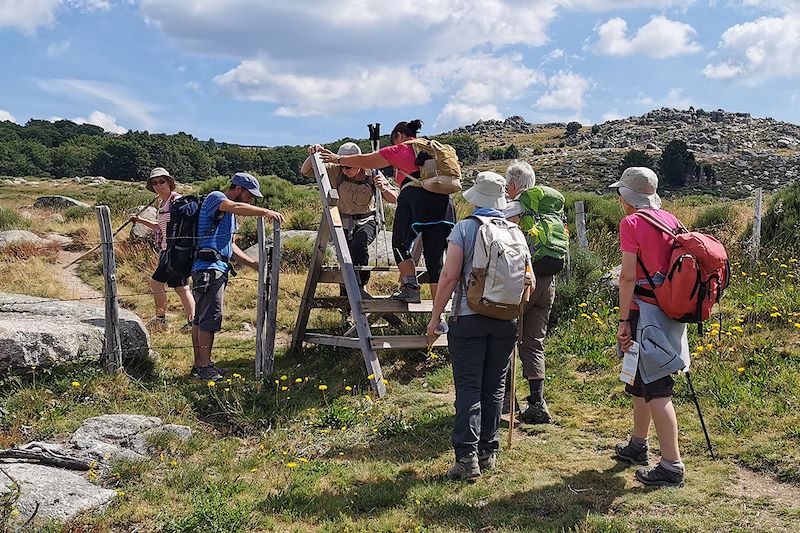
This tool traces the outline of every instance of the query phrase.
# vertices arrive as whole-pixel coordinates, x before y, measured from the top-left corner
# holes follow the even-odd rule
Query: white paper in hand
[[[638,365],[639,353],[639,347],[638,343],[634,341],[628,351],[624,353],[622,368],[620,375],[620,379],[624,382],[630,385],[633,385]]]

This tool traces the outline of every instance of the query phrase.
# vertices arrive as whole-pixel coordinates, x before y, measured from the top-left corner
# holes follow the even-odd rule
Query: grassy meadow
[[[548,375],[544,391],[554,417],[552,425],[517,427],[509,450],[507,429],[502,429],[498,469],[470,483],[449,483],[443,476],[452,459],[450,436],[453,413],[452,377],[446,350],[380,352],[389,394],[384,400],[371,397],[360,352],[312,346],[295,353],[286,350],[306,276],[309,247],[296,242],[282,271],[278,325],[279,352],[274,375],[264,382],[253,378],[256,273],[244,269],[228,286],[224,327],[213,353],[229,378],[214,385],[190,378],[191,341],[177,331],[183,322],[177,296],[169,295],[169,330],[151,334],[156,367],[108,376],[92,360],[2,378],[0,447],[37,440],[66,438],[85,418],[106,413],[138,413],[193,427],[195,434],[187,443],[163,438],[151,443],[157,451],[149,461],[115,464],[110,472],[99,472],[96,482],[117,489],[118,497],[103,514],[86,514],[65,525],[36,523],[37,531],[93,532],[130,531],[201,532],[292,531],[360,532],[555,531],[596,532],[798,531],[800,523],[800,258],[788,249],[764,250],[759,262],[751,264],[743,241],[752,215],[752,203],[699,196],[673,198],[664,205],[688,224],[714,234],[725,242],[732,257],[733,280],[721,306],[701,337],[690,327],[693,380],[718,459],[711,461],[685,377],[676,378],[676,406],[688,483],[684,489],[648,489],[634,481],[633,470],[612,460],[613,445],[627,438],[632,422],[630,398],[624,394],[614,347],[616,303],[600,276],[619,261],[616,230],[621,212],[614,198],[570,191],[568,201],[585,200],[590,250],[573,250],[571,281],[559,279],[547,349]],[[48,187],[73,195],[61,182],[32,189],[24,185],[0,187],[0,230],[23,225],[39,234],[55,232],[74,237],[76,249],[89,249],[98,239],[93,213],[76,213],[63,223],[47,222],[47,212],[17,217],[18,205],[29,204]],[[0,251],[0,290],[65,299],[56,252],[34,250]],[[121,304],[146,320],[154,314],[146,283],[156,263],[152,250],[126,242],[124,231],[116,247]],[[72,184],[74,195],[92,203],[101,193],[113,207],[115,227],[125,221],[124,209],[150,199],[134,186],[109,185],[97,191]],[[291,187],[272,197],[298,226],[310,227],[316,207],[309,189]],[[103,290],[97,256],[81,262],[77,272],[88,285]],[[315,311],[310,326],[336,328],[341,317],[336,311]],[[369,284],[373,292],[387,294],[397,279],[391,275],[377,275]],[[247,227],[237,238],[244,244],[254,236]],[[517,388],[527,390],[520,373]]]

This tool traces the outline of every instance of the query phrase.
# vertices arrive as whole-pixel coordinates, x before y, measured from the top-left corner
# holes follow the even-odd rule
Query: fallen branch
[[[9,449],[0,450],[0,459],[11,459],[18,460],[74,470],[87,471],[90,469],[90,462],[50,450],[38,443],[34,442],[21,447],[13,447]]]

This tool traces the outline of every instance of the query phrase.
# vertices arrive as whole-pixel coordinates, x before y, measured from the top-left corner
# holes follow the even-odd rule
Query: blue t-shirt
[[[222,201],[227,199],[226,195],[218,190],[208,194],[202,205],[198,221],[198,230],[197,234],[199,238],[198,249],[207,248],[212,248],[225,257],[230,258],[232,254],[233,235],[238,227],[233,213],[225,213],[214,232],[205,237],[213,222],[214,218]],[[193,265],[192,272],[211,269],[227,272],[229,268],[228,263],[221,261],[212,262],[196,260]]]

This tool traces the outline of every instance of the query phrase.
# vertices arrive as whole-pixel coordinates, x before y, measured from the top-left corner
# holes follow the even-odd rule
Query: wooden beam
[[[371,339],[371,344],[374,349],[423,349],[428,347],[428,340],[426,335],[396,335],[394,336],[376,336]],[[447,346],[447,339],[446,335],[441,335],[436,338],[433,344],[436,347],[442,347]]]
[[[433,300],[423,300],[419,303],[407,303],[393,300],[389,298],[373,298],[375,299],[364,300],[362,304],[363,308],[366,312],[383,313],[428,313],[432,312]],[[449,301],[444,312],[449,311],[451,306]]]
[[[349,309],[350,307],[349,301],[347,297],[316,297],[310,300],[310,307],[318,309]]]
[[[346,337],[323,334],[306,334],[304,340],[307,342],[319,345],[325,345],[338,347],[351,348],[355,349],[360,348],[360,340],[355,337]]]

